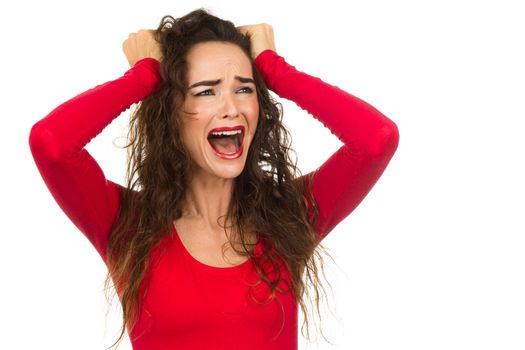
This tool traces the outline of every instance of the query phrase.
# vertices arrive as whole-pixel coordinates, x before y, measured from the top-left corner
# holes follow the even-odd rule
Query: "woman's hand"
[[[265,50],[268,49],[272,50],[276,53],[276,49],[274,39],[273,28],[271,25],[264,23],[254,25],[250,25],[240,26],[236,29],[243,34],[247,34],[250,39],[252,52],[251,53],[253,59],[255,60],[258,55]]]
[[[161,62],[162,56],[159,43],[155,39],[153,30],[142,29],[135,33],[130,33],[127,39],[123,43],[123,50],[131,67],[133,67],[136,62],[147,57],[151,57]]]

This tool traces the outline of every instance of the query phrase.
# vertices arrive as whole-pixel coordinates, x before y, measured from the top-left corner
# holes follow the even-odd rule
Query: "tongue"
[[[213,138],[209,139],[210,144],[211,144],[216,151],[223,154],[233,154],[237,152],[238,150],[235,143],[234,138],[235,137],[222,137],[220,138]]]

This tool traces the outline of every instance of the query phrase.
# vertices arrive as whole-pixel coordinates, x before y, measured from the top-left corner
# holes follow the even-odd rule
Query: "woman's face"
[[[209,175],[222,178],[235,178],[241,173],[244,167],[248,151],[256,129],[259,111],[256,88],[253,78],[251,64],[249,59],[239,46],[234,44],[218,42],[207,42],[197,44],[191,48],[187,56],[188,68],[188,90],[182,110],[182,133],[183,141],[195,165],[194,175]]]

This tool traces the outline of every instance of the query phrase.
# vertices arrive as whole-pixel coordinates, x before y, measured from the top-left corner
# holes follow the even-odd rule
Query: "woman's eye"
[[[203,96],[210,95],[206,93],[210,92],[211,94],[212,90],[210,89],[206,89],[208,90],[205,90],[201,92],[196,94],[195,96]]]
[[[196,94],[195,96],[207,96],[212,95],[214,94],[212,89],[208,89]],[[246,93],[253,93],[253,89],[249,87],[244,87],[239,90],[240,92],[244,91]]]
[[[239,91],[244,90],[248,93],[252,93],[253,91],[253,89],[249,87],[244,87],[240,89],[241,90]]]

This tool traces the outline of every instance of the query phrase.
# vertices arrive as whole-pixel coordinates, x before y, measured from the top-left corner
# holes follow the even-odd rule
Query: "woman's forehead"
[[[208,42],[196,44],[190,51],[187,56],[188,68],[188,79],[190,84],[197,79],[219,79],[222,75],[232,73],[238,74],[247,77],[252,77],[252,67],[249,59],[240,47],[234,44],[218,42]]]

